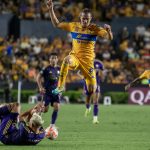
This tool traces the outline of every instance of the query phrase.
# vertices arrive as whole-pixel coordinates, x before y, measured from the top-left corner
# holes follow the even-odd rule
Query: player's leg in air
[[[56,95],[64,91],[64,87],[65,85],[66,79],[68,72],[69,69],[73,69],[78,67],[78,62],[76,58],[72,55],[67,55],[69,56],[65,57],[61,66],[60,74],[57,88],[51,92]]]

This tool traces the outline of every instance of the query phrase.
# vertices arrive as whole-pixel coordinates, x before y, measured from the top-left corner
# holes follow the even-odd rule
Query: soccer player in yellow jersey
[[[91,24],[92,15],[89,9],[84,9],[80,14],[80,21],[78,22],[59,22],[59,21],[56,16],[53,9],[53,4],[52,0],[48,0],[47,2],[47,6],[49,10],[50,17],[53,25],[58,28],[71,32],[72,38],[72,50],[68,56],[64,58],[61,68],[59,80],[57,88],[53,90],[53,94],[57,94],[62,92],[64,90],[65,80],[69,69],[76,69],[81,70],[81,71],[83,75],[86,80],[86,83],[88,91],[92,94],[95,92],[97,86],[96,83],[96,77],[94,69],[94,62],[95,54],[94,50],[96,39],[97,35],[98,36],[112,40],[113,36],[111,31],[111,27],[108,25],[104,25],[104,28],[100,27],[99,27],[95,24]]]
[[[143,79],[148,79],[149,85],[150,88],[150,68],[149,70],[145,70],[142,74],[130,83],[125,86],[125,90],[127,90],[137,82]]]

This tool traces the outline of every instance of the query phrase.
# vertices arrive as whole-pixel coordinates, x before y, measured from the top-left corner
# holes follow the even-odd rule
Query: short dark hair
[[[86,14],[90,13],[92,16],[92,13],[90,9],[88,8],[84,8],[81,13],[85,13]]]
[[[49,57],[53,56],[57,56],[57,53],[52,52],[54,53],[50,53]]]

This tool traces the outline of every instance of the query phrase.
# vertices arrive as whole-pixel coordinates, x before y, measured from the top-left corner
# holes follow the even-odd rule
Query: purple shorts
[[[54,103],[57,102],[55,103],[60,103],[60,95],[59,94],[57,95],[49,94],[45,94],[44,97],[44,105],[47,106],[51,103],[51,106],[53,106],[53,102]]]

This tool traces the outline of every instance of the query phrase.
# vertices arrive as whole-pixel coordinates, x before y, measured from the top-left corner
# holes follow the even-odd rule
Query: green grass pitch
[[[101,106],[100,109],[100,120],[99,118],[100,123],[96,125],[92,125],[92,114],[87,118],[84,117],[84,109],[85,111],[84,105],[75,105],[69,104],[71,105],[62,105],[59,114],[57,122],[57,126],[59,127],[59,135],[56,141],[52,141],[45,139],[40,143],[36,146],[6,146],[0,143],[0,150],[59,150],[150,150],[150,110],[149,106],[139,106],[123,105]],[[49,125],[52,108],[48,113],[43,115],[45,122],[44,126],[46,127]],[[31,107],[30,105],[24,104],[23,107],[24,110]]]

